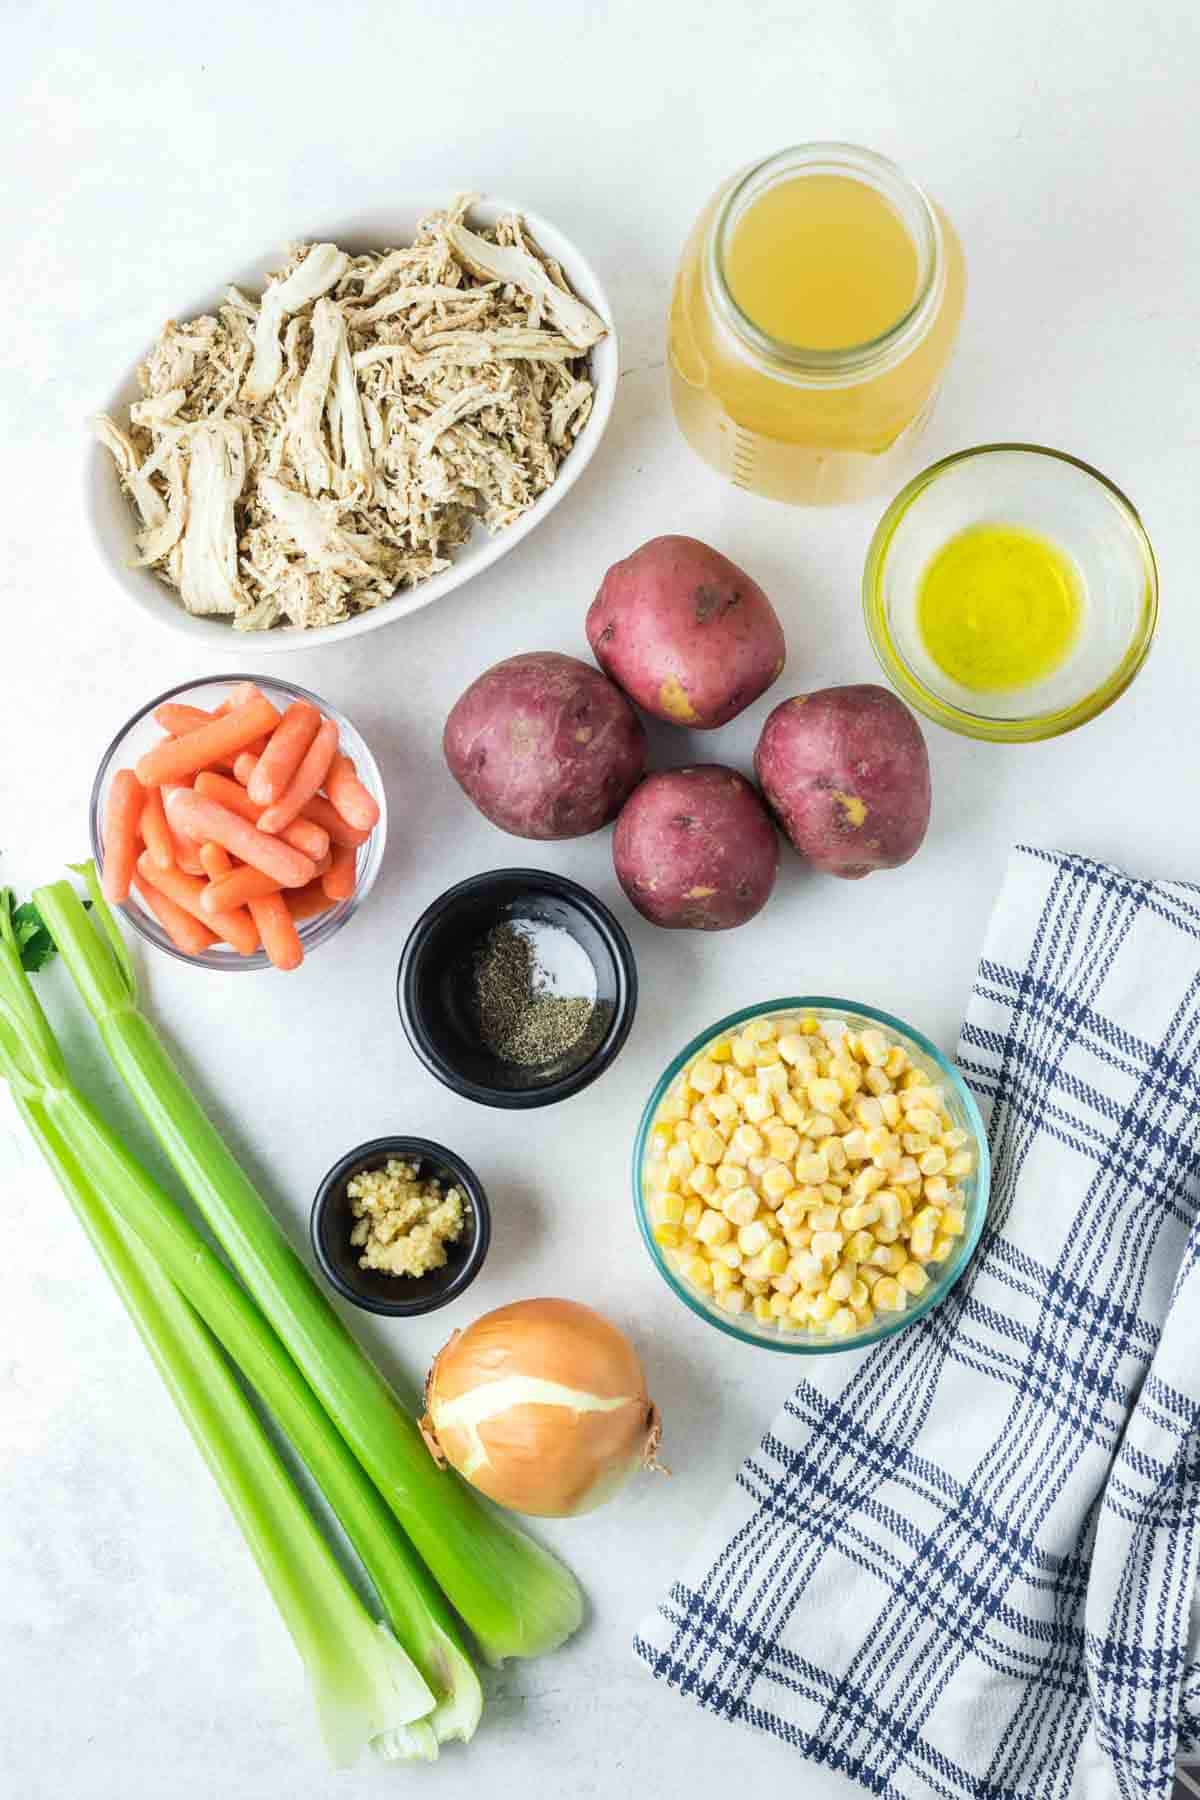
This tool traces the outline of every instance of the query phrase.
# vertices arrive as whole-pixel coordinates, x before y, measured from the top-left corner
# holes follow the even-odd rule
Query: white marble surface
[[[510,3],[292,5],[9,4],[2,9],[0,413],[0,878],[26,889],[85,852],[85,797],[102,744],[148,693],[233,660],[253,667],[253,646],[205,663],[131,613],[91,549],[80,509],[83,421],[178,301],[318,221],[471,183],[523,197],[575,235],[608,283],[623,340],[624,378],[610,436],[578,487],[547,525],[478,583],[388,631],[272,664],[353,714],[383,763],[394,815],[386,867],[368,908],[297,977],[223,979],[155,959],[144,967],[151,1006],[299,1240],[318,1176],[350,1143],[395,1128],[455,1145],[480,1171],[495,1204],[495,1248],[469,1299],[418,1326],[355,1321],[391,1370],[414,1383],[446,1332],[490,1304],[546,1291],[588,1298],[629,1327],[666,1416],[671,1482],[647,1481],[604,1514],[545,1533],[574,1563],[592,1598],[589,1626],[566,1652],[495,1677],[485,1730],[418,1780],[432,1796],[722,1794],[746,1775],[821,1799],[852,1791],[771,1745],[705,1719],[648,1680],[628,1655],[630,1634],[794,1376],[789,1361],[729,1344],[681,1310],[646,1263],[630,1215],[626,1152],[651,1080],[681,1040],[736,1003],[809,987],[876,999],[951,1046],[988,908],[1010,840],[1031,838],[1116,859],[1141,873],[1197,877],[1194,673],[1199,652],[1195,310],[1200,226],[1189,183],[1200,37],[1191,6],[849,0],[840,6]],[[603,1084],[553,1111],[513,1118],[458,1102],[415,1064],[394,1015],[394,965],[406,928],[427,900],[460,875],[531,855],[474,816],[443,770],[437,746],[443,714],[467,680],[500,655],[543,646],[584,654],[583,612],[607,563],[659,531],[695,532],[745,564],[773,595],[787,624],[792,685],[874,678],[857,601],[862,558],[878,507],[795,513],[723,488],[674,435],[663,386],[663,316],[673,259],[691,216],[730,167],[794,139],[839,136],[892,153],[941,198],[963,235],[972,279],[961,352],[923,455],[1008,436],[1066,446],[1107,470],[1140,505],[1161,560],[1165,611],[1149,669],[1115,711],[1065,742],[1005,751],[930,732],[937,804],[928,846],[908,869],[854,886],[807,878],[789,861],[770,909],[736,937],[654,933],[616,893],[606,837],[531,851],[617,904],[641,959],[642,1007],[630,1044]],[[62,1203],[2,1144],[8,1274],[0,1314],[0,1791],[10,1800],[320,1797],[330,1793],[295,1658],[232,1525]],[[703,749],[745,766],[768,701]],[[381,1796],[407,1777],[364,1766],[336,1783],[340,1794]],[[81,1069],[116,1112],[122,1102],[76,1026]],[[659,758],[686,762],[688,739],[662,732]]]

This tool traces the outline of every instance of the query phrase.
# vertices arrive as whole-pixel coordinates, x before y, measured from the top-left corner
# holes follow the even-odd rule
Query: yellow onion
[[[609,1499],[636,1468],[657,1468],[656,1451],[662,1429],[658,1413],[648,1396],[640,1360],[626,1337],[592,1308],[568,1300],[536,1299],[508,1305],[482,1316],[463,1332],[455,1332],[435,1360],[426,1383],[426,1413],[421,1423],[430,1451],[499,1505],[527,1514],[560,1518],[588,1511]]]

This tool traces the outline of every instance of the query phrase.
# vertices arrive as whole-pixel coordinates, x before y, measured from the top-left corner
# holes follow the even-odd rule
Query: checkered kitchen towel
[[[989,1220],[973,1264],[940,1308],[874,1350],[819,1361],[742,1469],[697,1553],[634,1642],[652,1672],[713,1712],[771,1733],[887,1800],[1135,1800],[1168,1795],[1175,1754],[1200,1755],[1200,1638],[1192,1612],[1200,1557],[1200,886],[1139,880],[1081,857],[1017,848],[992,920],[960,1042],[959,1060],[988,1120],[994,1168]]]

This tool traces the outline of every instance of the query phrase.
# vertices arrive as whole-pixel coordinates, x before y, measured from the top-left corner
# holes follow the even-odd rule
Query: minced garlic
[[[421,1180],[417,1164],[390,1158],[384,1168],[366,1171],[352,1178],[347,1189],[355,1222],[351,1231],[351,1244],[361,1249],[359,1267],[396,1275],[422,1276],[446,1265],[447,1246],[461,1239],[467,1222],[466,1198],[456,1186],[445,1188],[437,1180]]]

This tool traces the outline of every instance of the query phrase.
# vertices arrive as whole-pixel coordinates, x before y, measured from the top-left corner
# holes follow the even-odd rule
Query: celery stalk
[[[180,1075],[147,1018],[139,1011],[132,967],[118,928],[101,894],[93,864],[82,869],[94,908],[90,917],[70,884],[62,881],[38,890],[33,897],[119,1073],[225,1252],[341,1433],[489,1660],[540,1654],[561,1644],[582,1621],[582,1597],[571,1573],[517,1528],[490,1511],[451,1473],[434,1464],[413,1421],[327,1301]]]
[[[351,1763],[366,1740],[409,1734],[434,1702],[422,1678],[384,1627],[369,1619],[208,1330],[134,1235],[110,1215],[78,1160],[56,1131],[46,1110],[20,1090],[15,1092],[16,1105],[79,1219],[239,1524],[308,1672],[324,1740],[335,1764]]]
[[[482,1711],[482,1692],[444,1599],[261,1312],[175,1202],[144,1171],[69,1080],[41,1007],[16,963],[4,895],[0,894],[0,991],[19,1014],[23,1035],[34,1047],[23,1059],[25,1092],[38,1091],[39,1114],[51,1123],[62,1146],[87,1170],[121,1229],[136,1233],[135,1245],[174,1283],[255,1388],[316,1478],[368,1573],[398,1639],[437,1698],[427,1724],[374,1745],[384,1755],[436,1755],[437,1743],[472,1737]]]

